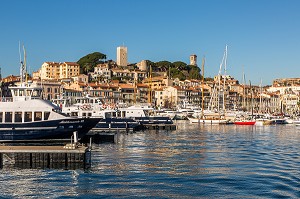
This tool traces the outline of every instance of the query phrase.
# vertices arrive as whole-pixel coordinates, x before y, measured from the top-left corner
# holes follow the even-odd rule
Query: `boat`
[[[100,119],[94,118],[80,118],[69,117],[61,112],[60,107],[56,106],[49,101],[42,99],[42,88],[35,85],[31,82],[27,80],[26,67],[26,62],[21,61],[20,76],[20,84],[16,86],[10,86],[9,88],[11,92],[11,97],[2,97],[0,101],[0,142],[16,142],[23,141],[21,142],[34,141],[71,139],[72,135],[76,141],[84,137],[89,131],[92,128],[98,123]]]
[[[109,114],[109,112],[105,113],[107,114],[105,115],[109,117],[115,114],[119,117],[128,118],[130,118],[138,122],[143,125],[148,124],[173,124],[173,122],[171,118],[167,116],[160,116],[156,115],[155,110],[153,107],[148,104],[136,104],[128,107],[120,108],[119,108]]]
[[[69,117],[62,113],[60,108],[54,105],[49,101],[41,99],[42,88],[24,85],[9,87],[12,94],[12,98],[2,98],[0,104],[0,141],[24,141],[43,140],[70,139],[74,132],[78,132],[78,139],[80,139],[86,135],[92,127],[93,128],[101,119],[93,118],[79,118]]]
[[[229,121],[228,120],[219,118],[209,118],[205,119],[201,118],[196,118],[188,117],[188,118],[191,124],[192,123],[207,124],[225,124]]]
[[[141,129],[141,124],[138,122],[130,118],[104,118],[99,121],[92,130],[93,131],[103,131],[107,130],[120,131],[126,130],[124,131],[137,131]]]
[[[238,121],[234,121],[234,124],[237,125],[253,125],[257,122],[254,120],[240,120]]]

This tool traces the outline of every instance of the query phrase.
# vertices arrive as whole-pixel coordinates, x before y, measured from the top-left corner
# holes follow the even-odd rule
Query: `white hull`
[[[221,119],[211,119],[213,120],[208,119],[204,119],[192,118],[188,118],[191,124],[192,123],[206,124],[210,125],[215,124],[223,124],[227,122],[227,120]]]

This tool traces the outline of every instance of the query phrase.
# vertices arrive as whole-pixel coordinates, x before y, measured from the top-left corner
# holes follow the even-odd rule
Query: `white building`
[[[128,62],[127,61],[127,47],[123,46],[119,47],[117,49],[117,65],[120,66],[127,66]]]

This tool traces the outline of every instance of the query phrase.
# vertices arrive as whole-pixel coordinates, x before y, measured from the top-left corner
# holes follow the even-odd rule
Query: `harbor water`
[[[108,143],[93,145],[92,158],[92,166],[90,170],[28,169],[14,169],[5,168],[0,171],[0,198],[300,198],[300,127],[293,125],[247,126],[225,125],[207,125],[191,124],[187,121],[179,121],[177,125],[177,131],[144,131],[135,133],[121,134],[117,137],[117,143]]]

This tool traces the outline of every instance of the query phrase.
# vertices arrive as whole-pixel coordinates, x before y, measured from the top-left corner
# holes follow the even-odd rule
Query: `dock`
[[[77,146],[69,144],[64,146],[0,146],[0,168],[9,167],[27,169],[47,169],[45,168],[54,169],[65,169],[69,170],[78,169],[86,169],[90,168],[91,164],[91,150],[87,147],[81,145]]]

